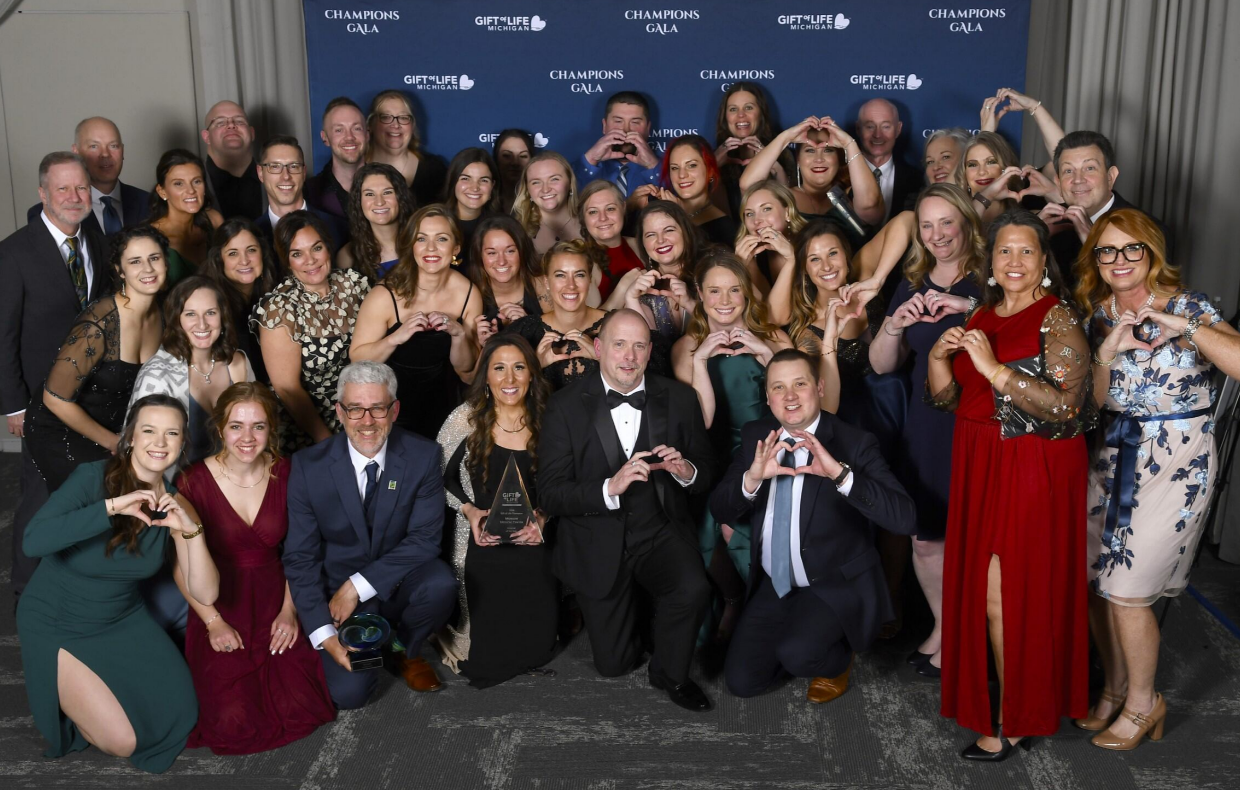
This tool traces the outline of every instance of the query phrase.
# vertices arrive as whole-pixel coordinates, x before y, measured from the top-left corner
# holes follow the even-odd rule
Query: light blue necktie
[[[627,177],[628,163],[626,162],[620,164],[618,175],[618,185],[621,191],[626,197],[628,196],[627,183]]]
[[[794,475],[779,475],[776,479],[774,512],[772,521],[771,548],[772,583],[778,596],[782,598],[790,592],[792,585],[790,532],[792,527],[792,494]],[[795,452],[788,448],[781,462],[781,466],[788,468],[795,468]],[[784,442],[790,446],[795,442],[786,438]]]

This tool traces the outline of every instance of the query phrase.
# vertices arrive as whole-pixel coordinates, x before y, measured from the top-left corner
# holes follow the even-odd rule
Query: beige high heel
[[[1156,703],[1149,714],[1142,714],[1125,708],[1121,714],[1138,726],[1138,732],[1130,738],[1121,738],[1113,734],[1109,728],[1091,739],[1092,745],[1111,750],[1126,751],[1135,749],[1147,734],[1151,741],[1157,741],[1163,737],[1167,707],[1161,694],[1156,694]]]
[[[1099,696],[1099,702],[1106,701],[1116,706],[1115,710],[1110,716],[1103,718],[1094,714],[1092,709],[1087,717],[1074,719],[1073,722],[1075,726],[1083,730],[1093,732],[1099,732],[1108,728],[1120,714],[1126,701],[1126,697],[1121,697],[1104,688]]]

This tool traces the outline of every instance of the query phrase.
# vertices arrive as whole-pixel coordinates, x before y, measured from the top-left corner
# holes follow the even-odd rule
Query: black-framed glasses
[[[1136,242],[1117,248],[1112,246],[1094,247],[1092,251],[1097,262],[1102,265],[1110,265],[1117,262],[1121,250],[1124,258],[1128,262],[1138,262],[1144,257],[1147,247],[1146,243]]]
[[[413,120],[413,116],[409,114],[392,115],[392,114],[381,113],[376,116],[380,122],[384,124],[390,124],[394,122],[402,126],[407,126],[411,124]]]
[[[369,413],[372,418],[377,420],[385,418],[388,414],[395,401],[385,404],[368,407],[340,405],[347,417],[351,420],[361,420],[365,414]]]
[[[292,162],[288,163],[274,162],[265,162],[260,165],[269,173],[273,175],[279,175],[286,169],[290,174],[295,175],[302,173],[305,168],[304,162]]]

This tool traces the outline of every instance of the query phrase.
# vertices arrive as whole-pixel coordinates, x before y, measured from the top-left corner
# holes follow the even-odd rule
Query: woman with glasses
[[[442,158],[422,150],[416,119],[408,96],[400,90],[387,90],[378,94],[372,102],[368,116],[368,126],[370,133],[370,146],[367,151],[367,161],[391,165],[401,173],[414,196],[416,206],[424,206],[437,201],[448,169]]]
[[[1081,729],[1098,732],[1092,744],[1112,750],[1133,750],[1147,734],[1153,741],[1162,737],[1166,713],[1164,698],[1154,690],[1160,635],[1151,604],[1184,591],[1204,525],[1202,517],[1215,484],[1216,456],[1212,420],[1215,366],[1233,378],[1240,376],[1240,337],[1204,295],[1182,286],[1179,270],[1166,259],[1164,238],[1156,223],[1137,209],[1125,208],[1107,213],[1094,224],[1075,265],[1078,301],[1093,313],[1093,401],[1103,410],[1106,441],[1093,460],[1088,498],[1088,572],[1096,595],[1090,597],[1090,625],[1105,671],[1105,685],[1090,715],[1075,722]]]

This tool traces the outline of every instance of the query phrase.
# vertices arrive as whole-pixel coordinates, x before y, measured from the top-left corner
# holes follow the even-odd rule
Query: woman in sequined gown
[[[448,506],[457,512],[451,562],[459,584],[459,619],[445,627],[436,639],[445,664],[469,679],[472,685],[483,689],[545,665],[555,654],[558,592],[544,540],[545,518],[538,510],[535,486],[536,450],[542,411],[552,389],[538,373],[538,363],[532,347],[516,334],[504,333],[491,340],[483,350],[478,374],[464,402],[449,417],[439,434]],[[514,458],[536,517],[506,543],[482,529],[510,459]]]

